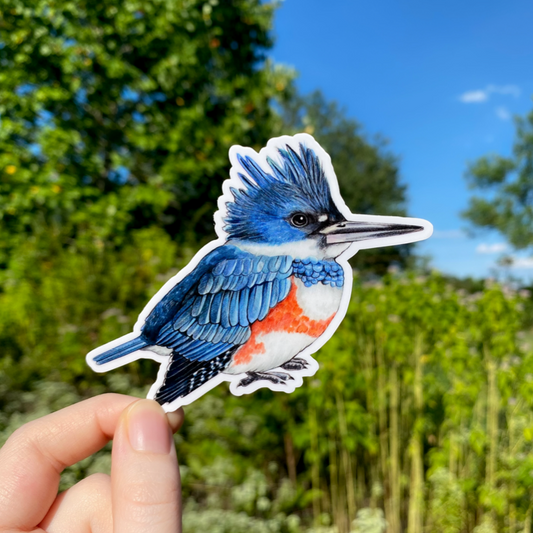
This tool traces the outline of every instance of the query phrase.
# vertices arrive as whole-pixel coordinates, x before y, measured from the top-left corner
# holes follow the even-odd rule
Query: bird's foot
[[[296,371],[303,370],[307,369],[309,364],[307,360],[303,358],[298,357],[294,357],[294,358],[282,365],[280,366],[285,370],[292,371]]]
[[[238,386],[245,387],[257,381],[266,380],[271,382],[274,384],[282,384],[289,380],[293,380],[294,378],[288,374],[276,372],[247,372],[247,376],[240,381]]]

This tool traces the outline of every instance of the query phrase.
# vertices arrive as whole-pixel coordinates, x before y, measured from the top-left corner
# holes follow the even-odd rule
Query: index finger
[[[114,394],[106,394],[81,402],[29,423],[14,432],[0,451],[0,529],[31,529],[41,522],[56,497],[60,479],[60,475],[64,468],[77,462],[101,449],[113,436],[120,415],[125,408],[138,399],[133,397]]]

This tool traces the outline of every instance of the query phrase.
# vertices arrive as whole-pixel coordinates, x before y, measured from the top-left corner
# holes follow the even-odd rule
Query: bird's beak
[[[424,226],[406,224],[351,221],[344,221],[327,226],[318,232],[325,235],[327,244],[331,244],[355,242],[377,239],[388,237],[395,237],[425,230]]]

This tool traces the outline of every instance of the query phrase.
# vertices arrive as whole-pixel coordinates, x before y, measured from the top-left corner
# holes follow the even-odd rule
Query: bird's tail
[[[138,337],[116,346],[100,354],[93,358],[94,362],[99,365],[105,364],[148,346],[150,344],[140,337]]]
[[[178,398],[187,396],[216,376],[225,370],[229,364],[232,356],[238,347],[234,347],[212,359],[208,361],[193,361],[186,358],[174,351],[166,370],[164,381],[153,397],[161,405],[172,402]]]

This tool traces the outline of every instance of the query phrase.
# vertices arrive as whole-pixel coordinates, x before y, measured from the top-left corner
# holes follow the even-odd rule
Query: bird
[[[107,371],[140,358],[151,358],[161,363],[158,375],[148,394],[169,412],[192,402],[223,381],[230,381],[230,391],[237,395],[252,392],[262,387],[290,392],[303,383],[303,377],[313,375],[319,365],[311,355],[329,339],[344,317],[351,293],[353,275],[348,259],[361,249],[414,242],[431,236],[433,226],[424,219],[352,214],[342,199],[330,156],[310,134],[272,138],[258,153],[250,147],[232,146],[230,150],[230,178],[224,182],[214,218],[218,238],[201,249],[188,266],[167,282],[143,310],[131,333],[94,350],[87,355],[88,364],[97,372]]]

